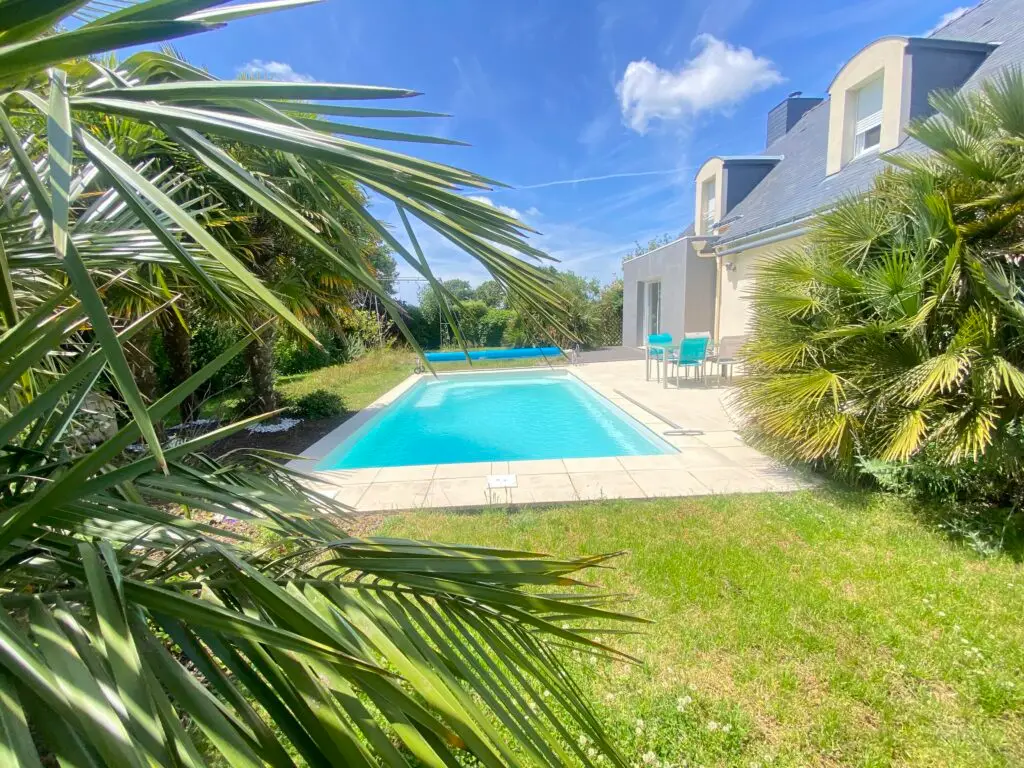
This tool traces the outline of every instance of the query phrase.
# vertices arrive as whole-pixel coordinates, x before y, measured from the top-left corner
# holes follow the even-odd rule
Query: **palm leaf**
[[[0,757],[21,763],[200,765],[218,758],[232,765],[434,765],[596,764],[578,744],[583,736],[613,765],[625,765],[561,661],[567,648],[632,662],[592,636],[595,626],[637,621],[590,592],[580,574],[605,563],[604,558],[555,559],[531,553],[384,539],[356,539],[345,534],[346,510],[267,456],[243,450],[217,459],[204,453],[219,439],[266,415],[163,446],[155,426],[250,342],[245,337],[183,383],[147,404],[128,368],[123,346],[186,292],[201,293],[257,333],[264,317],[288,322],[299,335],[309,332],[276,293],[237,257],[244,245],[211,228],[227,198],[280,223],[355,286],[382,293],[343,223],[350,216],[384,237],[429,280],[434,276],[412,228],[414,218],[478,259],[515,299],[555,326],[563,313],[547,276],[529,262],[545,259],[519,221],[464,196],[495,183],[477,174],[354,140],[449,143],[446,139],[333,121],[335,117],[409,119],[429,112],[313,102],[406,99],[411,91],[350,85],[218,81],[168,54],[139,53],[122,62],[81,59],[121,47],[195,33],[244,16],[306,3],[290,0],[229,5],[218,0],[106,0],[97,3],[7,0],[0,35],[0,80],[11,85],[0,96],[0,185],[6,202],[0,213],[0,377],[6,394],[0,414],[0,730]],[[86,449],[75,435],[88,396],[112,392],[132,417],[112,437]],[[354,189],[373,189],[396,203],[411,243],[407,249],[373,218]],[[84,24],[53,28],[72,18]]]

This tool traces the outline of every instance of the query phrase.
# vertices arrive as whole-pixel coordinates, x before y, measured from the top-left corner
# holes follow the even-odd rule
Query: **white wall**
[[[638,288],[639,284],[657,280],[661,280],[661,330],[679,340],[684,332],[702,331],[713,332],[715,281],[714,259],[703,259],[696,254],[688,237],[673,242],[623,264],[624,292],[623,321],[623,345],[628,346],[640,346],[645,343],[638,325],[638,312],[644,311],[643,294]]]
[[[765,257],[789,249],[800,246],[803,241],[803,237],[796,237],[791,239],[747,250],[722,257],[721,292],[717,339],[725,336],[744,335],[748,333],[751,314],[749,297],[755,281],[754,274],[758,262]],[[735,269],[727,270],[724,265],[730,261],[735,265]]]

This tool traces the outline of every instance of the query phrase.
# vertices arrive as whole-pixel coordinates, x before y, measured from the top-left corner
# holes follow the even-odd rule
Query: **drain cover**
[[[517,487],[517,478],[515,474],[495,474],[487,476],[487,487],[491,489],[500,488],[508,488]]]

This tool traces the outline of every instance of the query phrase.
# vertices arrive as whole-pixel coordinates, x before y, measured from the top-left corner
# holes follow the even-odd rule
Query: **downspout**
[[[716,288],[714,326],[714,331],[713,336],[716,349],[720,340],[720,326],[721,312],[722,290],[722,277],[723,259],[721,255],[716,255]]]

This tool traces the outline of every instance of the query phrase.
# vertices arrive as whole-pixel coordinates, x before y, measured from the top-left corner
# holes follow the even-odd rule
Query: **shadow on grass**
[[[953,541],[974,551],[981,556],[988,557],[999,555],[1007,556],[1017,563],[1024,562],[1024,513],[1016,509],[962,505],[951,505],[933,501],[913,501],[910,507],[914,515],[926,524],[941,531]]]
[[[1024,562],[1024,514],[1021,510],[987,505],[916,499],[906,495],[889,492],[866,480],[860,483],[853,483],[835,478],[828,478],[818,489],[844,509],[866,511],[877,497],[899,498],[904,502],[909,513],[922,525],[940,532],[956,545],[966,547],[982,557],[1005,556],[1018,563]]]

